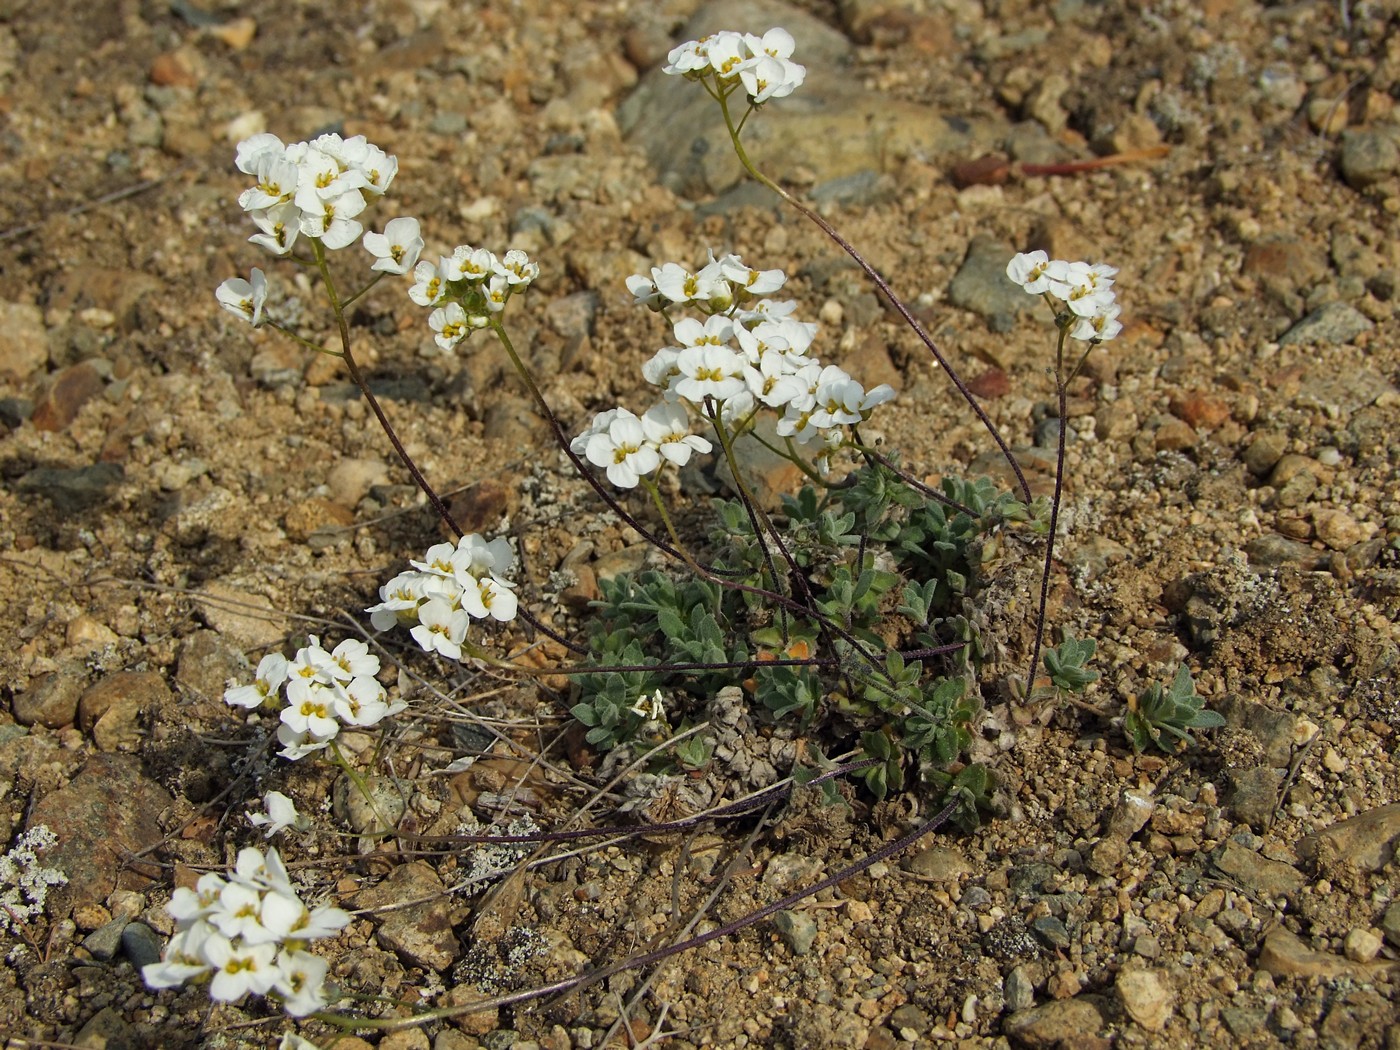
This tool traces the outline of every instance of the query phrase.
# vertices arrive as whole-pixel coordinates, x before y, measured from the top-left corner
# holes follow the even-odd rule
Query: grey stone
[[[37,724],[55,729],[70,724],[75,720],[81,696],[86,685],[83,666],[79,663],[68,661],[59,670],[43,676],[35,681],[25,691],[14,696],[11,707],[16,723],[28,726]]]
[[[22,476],[14,486],[21,494],[42,496],[50,502],[57,513],[63,517],[78,516],[104,503],[124,477],[124,470],[121,465],[113,463],[100,463],[90,466],[66,468],[50,467],[38,467]]]
[[[1288,329],[1279,339],[1280,345],[1346,344],[1374,327],[1373,323],[1355,308],[1343,302],[1332,302],[1320,307]]]
[[[1385,938],[1393,947],[1400,948],[1400,900],[1391,903],[1383,914],[1380,924],[1380,928]]]
[[[1289,766],[1292,756],[1298,719],[1292,712],[1272,708],[1263,704],[1243,699],[1237,694],[1228,694],[1214,703],[1214,707],[1224,716],[1230,726],[1247,732],[1258,741],[1268,765],[1281,768]]]
[[[545,307],[544,318],[549,327],[565,338],[575,338],[592,335],[599,304],[598,292],[589,290],[575,293],[553,300]]]
[[[1400,803],[1393,803],[1363,812],[1303,838],[1298,844],[1298,854],[1306,860],[1317,860],[1329,855],[1367,872],[1379,871],[1395,857],[1397,844],[1400,839]]]
[[[891,1026],[897,1030],[910,1029],[920,1035],[926,1034],[933,1026],[929,1016],[924,1010],[913,1004],[906,1004],[894,1010],[890,1019]]]
[[[1276,814],[1278,803],[1278,790],[1283,778],[1283,772],[1271,765],[1253,767],[1231,774],[1232,790],[1227,801],[1231,811],[1238,820],[1260,829],[1266,828],[1272,824]]]
[[[1013,867],[1008,874],[1008,891],[1014,899],[1029,896],[1037,896],[1058,877],[1059,872],[1053,865],[1043,862],[1031,862]]]
[[[1272,432],[1265,432],[1257,435],[1243,451],[1240,458],[1250,472],[1255,475],[1261,477],[1268,475],[1287,452],[1289,441],[1286,435]]]
[[[74,1038],[74,1046],[104,1050],[137,1050],[145,1044],[117,1009],[109,1006],[100,1010],[85,1023]]]
[[[810,951],[818,933],[817,923],[808,913],[787,910],[778,912],[774,917],[773,922],[781,937],[795,955],[805,955]]]
[[[336,781],[333,790],[333,806],[335,815],[346,822],[356,833],[365,836],[377,837],[391,834],[406,810],[411,785],[394,778],[372,776],[362,777],[363,789],[343,773]]]
[[[72,781],[38,801],[29,816],[27,827],[46,825],[58,836],[58,843],[45,854],[45,864],[63,872],[70,881],[50,895],[50,918],[65,916],[74,903],[106,900],[115,888],[141,889],[150,881],[124,862],[128,855],[157,845],[163,837],[158,818],[173,804],[168,792],[142,774],[139,762],[131,756],[99,754],[88,760]]]
[[[195,697],[221,703],[224,692],[230,681],[246,682],[252,680],[252,670],[243,654],[210,629],[191,632],[181,643],[174,681],[181,689]]]
[[[219,580],[214,580],[204,585],[199,592],[199,611],[206,624],[224,638],[244,649],[261,649],[278,647],[291,632],[289,620],[272,606],[266,597]]]
[[[0,372],[13,381],[24,381],[48,362],[48,347],[42,309],[34,303],[14,301],[0,302]]]
[[[1305,878],[1296,868],[1283,862],[1270,860],[1230,839],[1214,862],[1217,869],[1234,879],[1243,887],[1254,892],[1273,898],[1295,894],[1305,883]]]
[[[1125,969],[1121,971],[1115,981],[1115,990],[1124,1009],[1135,1022],[1149,1031],[1158,1032],[1164,1029],[1173,1011],[1174,991],[1167,976],[1154,970]]]
[[[1054,949],[1068,949],[1072,942],[1068,929],[1060,919],[1054,916],[1040,916],[1032,921],[1031,928],[1035,935],[1047,946]]]
[[[401,907],[374,917],[377,923],[376,938],[380,946],[398,955],[407,964],[437,971],[445,970],[460,954],[461,946],[452,928],[442,882],[430,866],[419,860],[395,868],[384,881],[357,894],[356,907],[375,909],[395,904]],[[408,901],[419,902],[402,907]]]
[[[1052,1002],[1010,1015],[1003,1024],[1003,1031],[1013,1045],[1034,1049],[1079,1045],[1094,1039],[1103,1024],[1103,1017],[1098,1007],[1086,998],[1071,998]]]
[[[792,96],[772,102],[744,131],[744,146],[758,167],[778,176],[803,168],[820,183],[870,170],[871,155],[936,157],[977,155],[995,147],[1009,127],[1004,121],[961,113],[944,115],[926,104],[901,100],[864,86],[856,76],[811,76]],[[728,138],[718,106],[698,84],[665,75],[659,67],[649,71],[617,111],[618,124],[628,139],[643,148],[665,186],[692,199],[722,192],[745,178]],[[810,70],[837,70],[849,66],[855,50],[845,35],[793,6],[773,0],[718,0],[700,7],[676,37],[680,41],[739,26],[781,25],[794,35],[801,62]]]
[[[1400,968],[1400,964],[1389,960],[1366,963],[1353,962],[1340,955],[1312,950],[1295,934],[1283,926],[1277,926],[1266,936],[1258,958],[1257,968],[1276,976],[1314,977],[1329,979],[1346,976],[1361,978]]]
[[[1110,836],[1126,840],[1130,839],[1142,829],[1151,817],[1155,807],[1155,801],[1148,791],[1125,789],[1108,821],[1105,833]]]
[[[1014,249],[992,238],[976,236],[970,244],[964,260],[948,289],[948,299],[952,305],[969,310],[987,319],[993,331],[1006,332],[1012,328],[1018,315],[1037,305],[1035,297],[1029,296],[1006,276],[1006,266],[1015,253]]]
[[[1254,538],[1245,545],[1245,552],[1252,566],[1270,568],[1293,566],[1304,572],[1313,571],[1325,565],[1329,559],[1326,552],[1317,550],[1305,543],[1287,538],[1276,533],[1269,533]]]
[[[140,922],[129,922],[122,931],[121,948],[127,959],[139,970],[142,966],[152,964],[160,961],[162,950],[160,937],[150,926]]]
[[[1242,1007],[1227,1006],[1220,1009],[1220,1018],[1232,1035],[1243,1041],[1261,1035],[1267,1017],[1264,1010]]]
[[[909,872],[940,882],[952,881],[972,871],[970,866],[959,850],[948,847],[934,846],[907,857],[901,865]]]
[[[1393,138],[1383,132],[1365,129],[1343,131],[1341,141],[1340,168],[1344,179],[1353,189],[1363,190],[1386,180],[1400,170],[1400,150]]]
[[[112,920],[90,933],[82,942],[82,946],[98,961],[107,962],[114,958],[121,947],[123,934],[129,920],[123,918]]]
[[[867,206],[888,201],[894,198],[898,188],[890,176],[871,170],[864,170],[822,182],[814,186],[810,193],[811,202],[820,206],[836,205],[847,206]]]
[[[1003,993],[1007,1009],[1013,1013],[1025,1010],[1033,1005],[1035,993],[1034,982],[1029,967],[1023,964],[1014,967],[1003,977]]]

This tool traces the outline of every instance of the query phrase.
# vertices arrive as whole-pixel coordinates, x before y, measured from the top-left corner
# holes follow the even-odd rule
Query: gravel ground
[[[721,924],[834,873],[914,827],[930,801],[912,794],[877,804],[853,786],[843,808],[802,795],[750,840],[748,825],[612,845],[524,870],[520,850],[468,847],[416,859],[380,852],[328,766],[274,757],[266,717],[241,718],[219,698],[267,650],[306,636],[353,637],[379,585],[441,535],[345,374],[268,329],[252,332],[216,308],[211,289],[256,263],[270,270],[274,314],[320,337],[326,328],[311,289],[249,247],[232,144],[251,132],[365,134],[402,162],[383,217],[418,215],[432,252],[464,242],[530,250],[544,269],[513,329],[566,426],[642,393],[637,368],[661,344],[657,319],[631,307],[621,280],[662,260],[700,261],[709,247],[787,270],[805,314],[823,320],[822,356],[901,393],[879,418],[882,438],[921,474],[996,472],[988,439],[925,352],[821,233],[739,179],[688,85],[658,75],[672,44],[713,28],[792,29],[809,82],[761,114],[751,136],[758,163],[811,200],[892,279],[1045,488],[1055,430],[1049,321],[997,274],[1015,250],[1115,264],[1126,326],[1069,391],[1066,512],[1051,600],[1052,627],[1097,640],[1100,680],[1080,705],[1014,703],[1004,685],[1028,660],[1036,552],[988,566],[981,602],[994,638],[976,751],[998,774],[1003,812],[973,833],[941,832],[779,916],[648,969],[621,973],[568,995],[385,1035],[340,1038],[336,1047],[665,1047],[1202,1046],[1400,1047],[1400,777],[1395,768],[1400,587],[1400,236],[1400,8],[1392,1],[1341,3],[899,0],[472,5],[386,0],[356,4],[0,3],[0,588],[11,608],[0,652],[0,845],[42,824],[59,836],[40,861],[66,873],[42,913],[1,933],[0,1030],[13,1046],[270,1046],[289,1024],[260,1000],[212,1008],[202,989],[149,992],[135,968],[162,950],[170,891],[260,840],[242,817],[268,789],[287,792],[315,824],[277,840],[307,897],[356,910],[355,922],[324,950],[343,989],[432,1007],[540,985],[665,944],[718,887],[703,923]],[[587,616],[588,578],[636,562],[641,548],[571,472],[503,361],[481,340],[455,358],[435,352],[420,310],[386,282],[355,307],[351,340],[413,456],[475,530],[511,529],[528,560],[524,599],[542,620],[575,632]],[[398,647],[382,679],[411,703],[387,737],[347,739],[406,832],[459,833],[494,822],[562,827],[606,778],[568,726],[558,686],[460,674]],[[1181,756],[1134,755],[1119,725],[1128,700],[1184,663],[1226,724]],[[1099,170],[959,185],[954,168],[993,151],[1037,165],[1139,150],[1146,159]],[[696,800],[644,799],[653,819]],[[588,814],[607,824],[622,796],[607,795]],[[301,1034],[328,1046],[332,1029],[309,1021]]]

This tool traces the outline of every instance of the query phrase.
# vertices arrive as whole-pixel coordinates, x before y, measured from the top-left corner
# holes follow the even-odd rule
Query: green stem
[[[742,127],[735,123],[725,94],[717,97],[736,156],[750,176],[769,189],[819,227],[827,236],[850,256],[872,281],[891,305],[925,346],[975,413],[1008,462],[1027,501],[1031,499],[1030,486],[1008,443],[962,379],[924,328],[890,286],[857,249],[820,215],[761,172],[749,158],[740,138]]]
[[[707,395],[704,407],[719,440],[736,489],[745,508],[765,562],[774,591],[780,591],[780,583],[765,534],[771,533],[782,551],[792,571],[796,572],[797,568],[762,509],[756,504],[744,483],[727,429],[724,425],[721,411]],[[787,610],[779,606],[781,636],[785,647],[788,643],[789,622]]]
[[[1041,581],[1038,609],[1032,655],[1026,685],[1026,700],[1030,700],[1033,694],[1042,646],[1057,526],[1062,497],[1066,443],[1067,382],[1064,376],[1064,350],[1069,325],[1061,323],[1057,342],[1055,376],[1057,392],[1059,424],[1057,442],[1057,455],[1053,497]]]
[[[342,347],[341,355],[352,380],[365,398],[377,420],[418,487],[426,496],[441,520],[460,538],[464,533],[441,498],[429,483],[405,448],[372,391],[352,352],[344,303],[340,298],[330,272],[323,244],[318,239],[312,241],[316,263],[335,316]]]

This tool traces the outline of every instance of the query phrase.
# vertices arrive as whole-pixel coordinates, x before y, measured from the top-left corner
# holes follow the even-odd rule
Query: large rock
[[[415,861],[394,869],[384,881],[359,893],[356,898],[356,906],[363,908],[397,907],[375,918],[378,923],[376,939],[382,947],[397,954],[409,965],[440,971],[451,965],[460,953],[461,948],[449,918],[450,903],[445,895],[443,884],[431,867],[422,861]],[[421,902],[403,907],[409,901]]]
[[[797,41],[793,59],[807,67],[806,82],[790,96],[770,102],[746,124],[743,141],[751,159],[767,174],[781,181],[804,167],[820,182],[872,169],[877,157],[973,155],[1002,140],[1010,125],[984,118],[937,112],[928,105],[898,100],[862,87],[849,71],[855,48],[843,35],[801,10],[776,0],[718,0],[700,8],[677,37],[676,44],[721,30],[763,31],[772,26],[784,26]],[[666,186],[692,199],[723,192],[745,177],[729,140],[718,105],[699,84],[664,74],[659,66],[650,70],[618,111],[618,122],[628,139],[642,146]],[[737,101],[735,119],[744,113],[743,101]]]
[[[1368,872],[1378,871],[1394,858],[1400,837],[1400,803],[1392,803],[1362,813],[1307,836],[1298,842],[1298,853],[1305,860],[1339,860]]]
[[[44,864],[62,871],[70,881],[51,896],[50,918],[62,917],[76,903],[103,901],[117,888],[143,889],[151,880],[142,874],[143,865],[126,863],[132,855],[161,842],[162,834],[158,818],[173,804],[168,792],[142,774],[139,761],[127,755],[99,754],[88,761],[70,783],[40,800],[29,815],[28,828],[45,825],[58,837],[57,844],[43,855]]]

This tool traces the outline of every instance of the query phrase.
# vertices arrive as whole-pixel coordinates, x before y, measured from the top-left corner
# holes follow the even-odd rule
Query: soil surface
[[[999,810],[971,834],[945,829],[782,914],[675,958],[567,994],[388,1034],[364,1031],[334,1046],[473,1047],[1319,1046],[1400,1048],[1400,794],[1396,616],[1400,605],[1400,10],[1394,2],[814,0],[799,4],[358,2],[0,2],[0,588],[8,607],[0,653],[0,850],[41,824],[59,839],[37,862],[65,873],[43,909],[0,932],[0,1030],[12,1045],[271,1047],[294,1025],[263,999],[212,1007],[203,987],[152,992],[139,977],[170,935],[169,892],[263,840],[244,818],[269,789],[288,793],[313,824],[275,838],[307,898],[356,911],[342,937],[322,944],[334,983],[376,1018],[532,988],[657,948],[739,917],[855,863],[925,820],[934,801],[915,789],[880,804],[851,784],[843,807],[803,791],[772,818],[590,848],[550,846],[525,869],[520,848],[464,846],[411,858],[409,833],[619,821],[683,812],[751,789],[730,764],[661,798],[588,750],[569,726],[567,684],[467,671],[428,659],[404,636],[383,638],[384,683],[410,704],[385,732],[343,741],[406,836],[375,839],[328,763],[276,758],[273,717],[230,708],[220,698],[267,650],[360,636],[379,586],[443,533],[340,364],[219,310],[212,289],[257,264],[269,272],[271,314],[316,341],[334,336],[312,284],[249,244],[232,147],[250,133],[363,135],[400,158],[399,177],[369,220],[419,216],[431,256],[461,243],[529,250],[544,272],[507,321],[564,425],[575,432],[605,407],[648,404],[638,368],[670,335],[623,290],[626,275],[724,250],[793,275],[787,290],[823,329],[813,353],[900,392],[872,424],[919,476],[1005,474],[988,435],[917,340],[821,231],[736,175],[693,86],[657,73],[674,43],[714,28],[793,30],[808,83],[754,117],[754,156],[861,248],[907,300],[1045,492],[1054,462],[1053,325],[999,273],[1014,251],[1116,265],[1125,332],[1093,353],[1069,396],[1067,478],[1049,628],[1096,640],[1099,680],[1079,703],[1017,703],[1006,684],[1028,664],[1040,548],[1011,546],[978,583],[990,646],[974,755],[997,773]],[[355,304],[349,338],[407,449],[471,530],[513,536],[523,555],[521,599],[539,620],[577,637],[596,576],[641,562],[647,550],[573,473],[499,351],[478,335],[452,357],[435,350],[421,309],[390,279]],[[1134,754],[1120,725],[1129,701],[1185,664],[1226,724],[1180,754]],[[1001,181],[955,179],[958,165],[996,153],[1015,161]],[[1134,151],[1136,161],[1063,175],[1022,169]],[[749,765],[782,757],[750,721]],[[336,1030],[311,1020],[295,1030],[324,1047]],[[561,653],[545,646],[522,658],[547,668]],[[529,640],[523,626],[496,639],[514,652]]]

